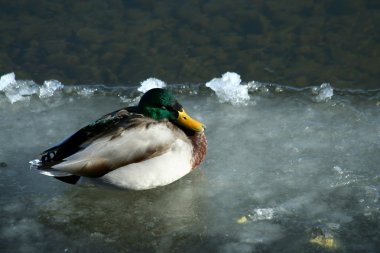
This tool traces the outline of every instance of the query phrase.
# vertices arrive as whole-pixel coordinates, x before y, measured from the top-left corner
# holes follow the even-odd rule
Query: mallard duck
[[[181,178],[196,168],[205,159],[207,144],[204,132],[205,126],[201,123],[191,118],[177,101],[172,93],[164,89],[156,88],[148,91],[141,97],[138,106],[123,108],[105,115],[94,122],[84,127],[59,144],[42,152],[40,158],[30,162],[32,167],[36,169],[42,174],[52,176],[64,182],[73,184],[83,181],[88,181],[108,184],[123,188],[135,190],[144,190],[169,184]]]

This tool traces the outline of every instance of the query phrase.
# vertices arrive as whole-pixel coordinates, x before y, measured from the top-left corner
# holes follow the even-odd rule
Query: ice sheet
[[[297,90],[260,85],[249,94],[251,102],[235,106],[228,102],[222,104],[210,89],[203,87],[188,91],[181,86],[168,85],[188,112],[208,126],[206,133],[209,147],[206,159],[199,169],[174,184],[149,191],[139,192],[118,191],[106,188],[76,187],[30,171],[28,161],[33,160],[43,150],[57,143],[78,129],[108,112],[127,105],[141,95],[136,88],[127,91],[119,88],[109,89],[100,86],[70,87],[53,82],[52,96],[45,100],[40,94],[42,85],[16,80],[16,85],[25,84],[29,87],[39,87],[32,91],[31,99],[11,104],[4,91],[0,91],[0,190],[2,194],[0,200],[0,219],[1,247],[4,252],[39,252],[53,249],[58,252],[252,252],[322,252],[334,250],[338,252],[376,252],[379,244],[380,190],[379,166],[380,162],[380,91],[364,91],[356,92],[340,90],[334,93],[327,92],[324,99],[317,103],[315,97],[319,95],[309,89]],[[78,91],[92,90],[85,99]],[[121,95],[133,99],[128,102],[120,100]],[[235,83],[242,85],[237,77]]]

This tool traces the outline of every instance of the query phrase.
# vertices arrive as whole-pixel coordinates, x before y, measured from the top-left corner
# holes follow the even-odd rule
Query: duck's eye
[[[164,105],[160,106],[160,108],[168,111],[174,111],[173,107],[169,106],[165,106]]]

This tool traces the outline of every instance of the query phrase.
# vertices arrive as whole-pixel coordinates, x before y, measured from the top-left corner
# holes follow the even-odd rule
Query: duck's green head
[[[143,114],[156,120],[161,120],[166,119],[188,129],[199,132],[203,131],[205,127],[203,124],[193,119],[186,113],[181,104],[179,104],[173,94],[168,91],[164,89],[159,88],[155,88],[146,92],[142,97],[138,105],[138,110]]]

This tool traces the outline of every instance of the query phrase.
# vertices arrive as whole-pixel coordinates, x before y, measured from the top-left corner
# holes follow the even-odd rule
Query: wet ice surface
[[[39,153],[93,120],[110,111],[137,102],[133,99],[141,94],[136,90],[110,90],[100,87],[67,87],[54,91],[52,96],[40,98],[35,93],[26,100],[10,103],[4,92],[0,94],[0,197],[1,203],[0,248],[5,252],[125,252],[357,252],[376,252],[380,247],[379,217],[380,157],[380,92],[362,92],[334,91],[329,98],[318,100],[322,87],[300,91],[278,87],[251,85],[247,105],[234,106],[230,103],[221,103],[214,93],[203,86],[170,86],[190,115],[206,124],[209,149],[206,159],[197,171],[166,187],[140,192],[121,191],[113,189],[71,186],[29,170],[28,161],[37,157]]]

